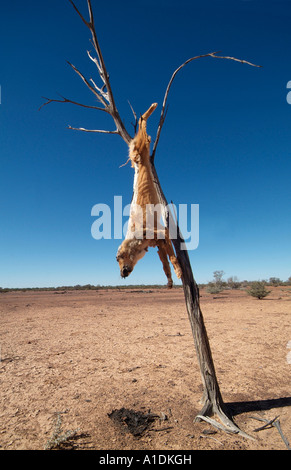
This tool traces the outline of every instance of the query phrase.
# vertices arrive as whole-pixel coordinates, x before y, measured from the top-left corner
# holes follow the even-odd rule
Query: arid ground
[[[2,450],[50,448],[52,435],[73,431],[63,436],[63,448],[107,450],[190,450],[220,449],[225,450],[287,450],[276,426],[254,432],[265,423],[254,418],[270,420],[278,416],[283,435],[291,442],[291,365],[287,359],[291,337],[291,287],[275,287],[269,296],[262,300],[254,299],[241,290],[227,290],[214,297],[201,290],[201,306],[223,399],[233,411],[236,424],[256,439],[251,440],[217,430],[205,422],[193,423],[194,418],[201,408],[202,383],[182,289],[143,289],[43,292],[8,292],[0,295],[1,341],[0,384],[1,400],[0,445]],[[130,433],[130,413],[135,416],[139,426]]]

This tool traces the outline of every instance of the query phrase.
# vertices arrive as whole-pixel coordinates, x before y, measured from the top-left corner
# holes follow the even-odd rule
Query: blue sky
[[[166,85],[173,71],[189,57],[216,51],[260,64],[263,68],[255,68],[235,62],[208,58],[195,61],[185,67],[176,78],[169,96],[169,109],[156,154],[156,166],[165,195],[176,204],[199,204],[199,247],[189,253],[195,279],[200,283],[210,281],[214,270],[223,270],[226,278],[230,276],[252,280],[277,276],[284,280],[291,276],[290,242],[291,238],[290,197],[291,153],[291,105],[287,103],[287,84],[291,79],[291,2],[287,0],[182,0],[178,2],[160,0],[138,1],[92,0],[97,31],[118,108],[129,132],[133,133],[129,99],[138,114],[143,112],[155,101],[160,105],[148,123],[148,132],[154,138]],[[132,194],[133,171],[130,165],[120,168],[127,158],[127,146],[119,136],[91,134],[69,130],[66,126],[114,129],[114,125],[104,113],[67,104],[51,104],[38,111],[43,102],[42,96],[57,98],[59,93],[71,99],[93,105],[94,98],[65,61],[73,62],[88,78],[97,78],[95,70],[85,51],[93,48],[89,42],[90,34],[67,0],[52,0],[45,2],[16,0],[1,5],[0,28],[1,46],[0,162],[0,287],[33,287],[84,284],[112,284],[167,283],[161,265],[154,248],[140,261],[128,280],[121,280],[115,256],[121,240],[96,240],[91,236],[92,208],[97,202],[113,206],[114,195],[122,196],[124,205],[129,204]],[[75,2],[86,15],[86,0],[80,0]]]

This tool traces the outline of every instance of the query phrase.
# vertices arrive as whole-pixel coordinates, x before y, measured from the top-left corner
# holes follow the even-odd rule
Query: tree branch
[[[75,10],[78,14],[86,26],[89,27],[90,25],[84,18],[83,16],[78,9],[72,0],[69,0],[72,5],[73,6]]]
[[[132,139],[128,133],[119,115],[118,111],[116,107],[114,98],[109,79],[109,77],[102,54],[100,46],[98,41],[94,23],[94,19],[92,7],[91,0],[87,0],[90,22],[86,21],[83,16],[79,11],[72,0],[69,0],[80,17],[89,29],[91,33],[92,38],[92,42],[98,58],[99,62],[91,58],[95,63],[97,67],[99,76],[102,80],[106,86],[109,104],[105,104],[108,108],[109,112],[113,118],[117,128],[119,134],[128,145]]]
[[[119,136],[119,133],[117,129],[115,131],[103,130],[93,130],[82,128],[77,128],[70,126],[68,126],[68,129],[81,131],[86,132],[97,133],[114,134],[118,134]]]
[[[250,62],[232,57],[226,56],[217,56],[218,52],[213,52],[201,55],[190,58],[177,68],[172,75],[165,92],[162,108],[160,119],[154,144],[152,153],[151,158],[153,164],[157,146],[160,136],[161,130],[163,126],[165,119],[167,110],[166,106],[169,93],[172,84],[174,79],[179,71],[185,66],[189,63],[197,59],[206,57],[210,57],[220,59],[226,59],[235,61],[247,64],[251,66],[257,67],[261,67],[260,65],[256,65]]]
[[[90,90],[104,106],[105,107],[107,107],[108,106],[103,97],[99,92],[92,87],[88,81],[80,71],[72,64],[68,61],[67,62],[73,69],[81,78]]]
[[[215,58],[222,59],[226,59],[239,62],[242,63],[255,67],[259,68],[263,68],[262,67],[261,65],[257,65],[245,60],[234,58],[236,57],[224,56],[216,56],[217,52],[213,53],[211,53],[210,56]]]
[[[89,51],[87,51],[88,57],[94,62],[97,67],[99,71],[99,75],[103,82],[103,84],[101,88],[98,87],[92,78],[90,78],[90,80],[93,84],[99,94],[110,104],[108,93],[103,90],[106,88],[106,84],[103,78],[102,72],[101,70],[97,59],[91,56]]]
[[[128,101],[128,102],[132,112],[135,119],[135,123],[133,124],[134,130],[134,132],[136,135],[138,122],[137,116],[129,100]]]
[[[92,43],[97,54],[98,59],[92,57],[89,51],[86,51],[89,57],[95,64],[97,68],[99,76],[103,83],[103,87],[98,87],[92,77],[89,82],[85,77],[74,65],[69,62],[68,63],[80,77],[89,89],[104,107],[90,106],[83,105],[75,101],[64,98],[61,100],[44,98],[48,101],[39,108],[40,110],[43,106],[52,102],[61,102],[65,103],[67,102],[81,106],[104,111],[111,115],[116,126],[116,131],[110,131],[88,130],[81,128],[77,128],[69,127],[72,129],[81,130],[87,132],[99,132],[120,135],[128,145],[132,139],[127,131],[121,119],[115,104],[110,82],[98,40],[95,29],[93,13],[91,2],[91,0],[87,0],[90,21],[87,21],[76,6],[72,0],[69,0],[71,4],[85,25],[87,26],[91,33],[92,39]]]
[[[98,106],[87,105],[71,100],[64,97],[60,95],[62,98],[61,100],[55,99],[51,99],[46,97],[42,97],[42,98],[48,100],[40,106],[39,110],[41,110],[41,108],[53,102],[66,103],[70,103],[79,106],[91,109],[94,109],[106,112],[108,112],[105,108],[97,107]]]

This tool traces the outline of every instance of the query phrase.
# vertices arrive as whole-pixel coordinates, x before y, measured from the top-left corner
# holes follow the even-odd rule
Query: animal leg
[[[165,236],[165,243],[166,251],[173,266],[175,273],[178,278],[181,278],[182,274],[182,271],[178,261],[175,255],[172,244],[171,240],[169,237],[168,229],[167,231],[166,229]]]
[[[171,273],[170,265],[168,259],[164,241],[163,239],[161,243],[158,243],[158,254],[163,265],[163,269],[165,273],[168,280],[168,287],[171,288],[172,288],[173,283]]]
[[[169,237],[169,233],[168,229],[162,228],[164,229],[159,229],[155,230],[155,240],[158,245],[159,245],[159,240],[163,242],[164,242],[164,250],[166,251],[166,255],[168,255],[171,262],[173,266],[175,273],[178,278],[181,278],[182,274],[182,271],[174,252],[171,240]]]

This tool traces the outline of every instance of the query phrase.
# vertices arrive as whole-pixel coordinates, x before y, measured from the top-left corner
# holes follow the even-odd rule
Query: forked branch
[[[106,109],[99,107],[90,105],[86,105],[72,100],[66,98],[60,95],[62,99],[56,100],[58,99],[52,99],[45,97],[42,98],[46,100],[48,100],[40,106],[39,110],[46,105],[52,102],[66,103],[70,103],[75,105],[91,109],[94,109],[106,112]]]
[[[68,63],[79,76],[89,89],[95,96],[102,106],[93,106],[82,104],[73,100],[62,97],[62,100],[45,98],[47,100],[40,108],[53,102],[69,103],[88,108],[103,111],[111,115],[116,126],[115,131],[105,130],[91,130],[69,126],[69,129],[78,130],[88,132],[115,134],[120,135],[128,145],[132,139],[125,127],[121,119],[116,106],[108,74],[96,33],[91,0],[87,0],[89,16],[89,21],[86,20],[73,1],[69,0],[75,10],[91,33],[91,42],[98,57],[93,57],[89,51],[87,51],[88,56],[92,62],[96,65],[99,77],[103,83],[100,88],[91,77],[89,81],[74,65],[69,62]],[[197,59],[205,57],[210,57],[220,59],[227,59],[257,67],[261,67],[248,61],[228,56],[219,56],[217,51],[190,58],[177,68],[172,75],[169,82],[164,96],[161,113],[150,162],[154,163],[154,159],[162,128],[166,117],[167,109],[167,101],[170,89],[175,77],[180,70],[189,63]],[[132,107],[131,108],[135,117],[135,123],[134,128],[136,133],[137,119]]]
[[[72,0],[69,0],[72,5],[86,26],[87,26],[91,33],[92,39],[92,43],[97,54],[97,58],[93,58],[88,51],[89,58],[95,63],[98,70],[98,73],[103,83],[103,87],[101,89],[95,85],[95,89],[93,92],[91,85],[85,82],[91,91],[98,95],[98,98],[104,106],[107,111],[112,117],[116,126],[116,131],[112,132],[119,134],[127,144],[132,140],[125,127],[120,117],[116,106],[107,71],[102,54],[100,46],[98,41],[94,23],[94,19],[91,1],[87,0],[90,22],[87,21],[80,12]],[[104,93],[104,89],[108,90]]]
[[[159,142],[160,135],[165,119],[167,111],[166,104],[167,106],[167,101],[170,89],[175,77],[180,70],[189,63],[197,59],[207,57],[211,57],[221,59],[226,59],[235,61],[250,65],[256,67],[261,67],[260,65],[256,65],[250,62],[240,59],[234,57],[224,56],[217,56],[218,52],[213,52],[201,55],[190,58],[177,68],[172,75],[165,92],[162,108],[160,119],[154,144],[152,153],[151,158],[153,164],[158,141]]]
[[[79,76],[103,107],[85,105],[69,99],[62,97],[62,100],[45,98],[47,101],[42,105],[40,109],[44,106],[53,102],[71,103],[80,106],[103,111],[111,115],[116,126],[116,130],[112,131],[94,130],[89,130],[82,128],[68,127],[71,129],[89,132],[116,134],[120,135],[128,145],[132,139],[124,125],[117,110],[109,78],[95,30],[94,19],[91,1],[87,0],[89,16],[89,21],[86,20],[72,0],[69,0],[71,4],[91,33],[92,39],[91,41],[94,47],[97,57],[93,57],[89,51],[87,51],[88,56],[97,67],[99,77],[102,82],[102,86],[99,87],[92,78],[89,81],[74,65],[69,62],[68,63]]]

